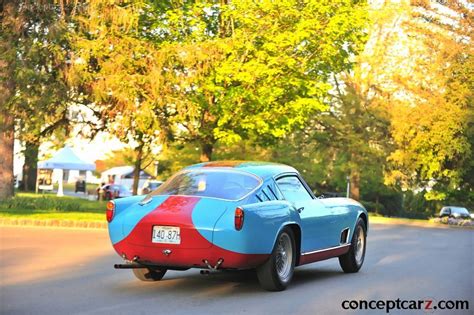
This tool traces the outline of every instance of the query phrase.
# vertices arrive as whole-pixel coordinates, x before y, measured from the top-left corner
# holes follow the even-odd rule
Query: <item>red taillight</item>
[[[238,207],[235,210],[235,215],[234,219],[235,229],[238,230],[238,231],[242,229],[244,222],[244,211],[242,208]]]
[[[106,206],[106,218],[108,222],[111,222],[114,216],[115,207],[115,203],[113,201],[109,201]]]

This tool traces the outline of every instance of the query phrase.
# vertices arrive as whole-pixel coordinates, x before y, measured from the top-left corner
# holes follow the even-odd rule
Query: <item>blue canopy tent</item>
[[[63,191],[62,174],[63,170],[72,170],[93,171],[96,167],[94,163],[89,163],[82,160],[76,155],[70,147],[66,146],[61,149],[55,153],[53,157],[45,161],[37,162],[38,169],[57,169],[61,170],[61,179],[59,183],[58,191],[57,196],[63,196]]]

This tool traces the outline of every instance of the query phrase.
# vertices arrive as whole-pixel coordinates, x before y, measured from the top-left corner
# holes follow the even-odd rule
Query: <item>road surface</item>
[[[442,311],[429,311],[434,314],[474,314],[474,261],[473,254],[474,230],[420,228],[389,225],[371,225],[369,233],[366,259],[362,270],[356,274],[345,274],[341,272],[337,258],[297,268],[291,286],[284,292],[265,292],[260,287],[253,272],[237,272],[200,275],[199,270],[190,270],[183,272],[168,272],[162,282],[144,283],[135,279],[130,270],[114,270],[112,265],[121,261],[110,246],[106,230],[101,230],[22,227],[0,227],[0,313],[6,314],[225,314],[383,314],[386,310],[343,310],[342,303],[347,300],[432,300],[436,303],[442,300],[468,300],[470,310]],[[414,313],[406,310],[391,310],[390,314],[409,314]]]

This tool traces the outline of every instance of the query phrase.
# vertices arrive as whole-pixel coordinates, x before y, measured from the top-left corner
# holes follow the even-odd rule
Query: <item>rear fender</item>
[[[214,229],[213,243],[218,246],[234,252],[246,254],[271,254],[278,234],[283,227],[289,224],[296,224],[300,225],[300,218],[298,214],[288,202],[284,201],[266,201],[242,206],[244,213],[244,223],[242,228],[239,232],[235,229],[234,220],[235,209],[228,209],[217,222]]]
[[[153,205],[138,206],[138,204],[145,196],[132,196],[113,200],[115,207],[114,216],[111,222],[108,223],[109,236],[113,244],[117,243],[130,233],[134,225],[135,225],[148,213],[153,210]],[[130,222],[130,228],[125,230],[123,228],[123,221]],[[128,208],[136,207],[131,211],[126,211]]]

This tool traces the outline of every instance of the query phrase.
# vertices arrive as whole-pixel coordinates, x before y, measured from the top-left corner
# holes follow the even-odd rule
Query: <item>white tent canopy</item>
[[[61,180],[59,180],[59,185],[57,195],[59,196],[63,196],[63,192],[62,175],[63,170],[75,170],[90,171],[95,170],[96,167],[95,164],[86,162],[80,159],[73,151],[70,147],[66,146],[61,149],[55,153],[53,157],[45,161],[37,162],[38,169],[57,169],[61,170]]]
[[[95,164],[86,162],[80,159],[73,151],[70,147],[66,146],[61,149],[55,153],[53,157],[45,161],[38,162],[38,168],[45,169],[52,169],[75,170],[87,170],[91,171],[96,169]]]

